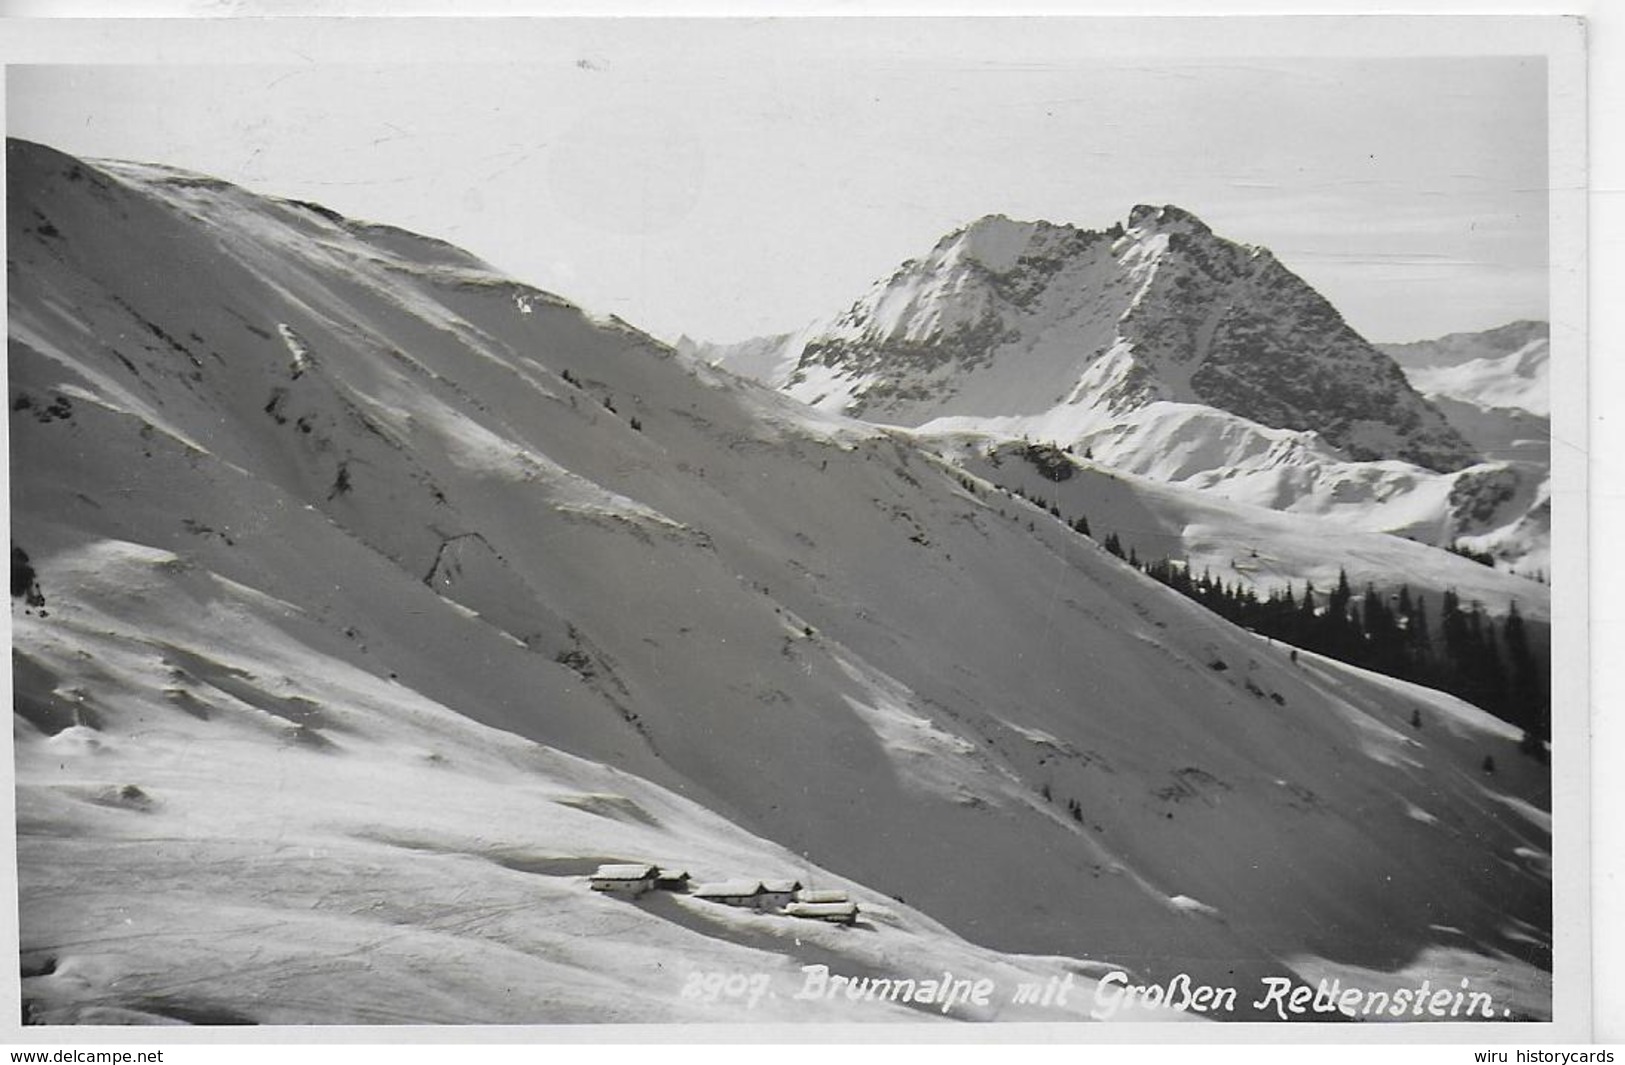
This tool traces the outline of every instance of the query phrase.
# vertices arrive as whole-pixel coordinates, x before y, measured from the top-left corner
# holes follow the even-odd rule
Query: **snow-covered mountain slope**
[[[1256,990],[1262,977],[1334,969],[1397,985],[1420,975],[1499,982],[1496,1005],[1524,1017],[1549,1013],[1549,778],[1508,727],[1444,695],[1289,656],[1176,596],[1038,512],[1002,518],[1003,497],[899,433],[819,413],[504,277],[446,244],[156,166],[88,162],[16,142],[7,148],[13,534],[44,597],[44,617],[14,598],[24,991],[48,1019],[667,1019],[696,1017],[668,960],[692,952],[721,968],[823,964],[883,975],[906,959],[1099,976],[1104,966]],[[709,875],[795,874],[849,884],[863,901],[893,897],[894,931],[791,929],[660,900],[619,909],[586,893],[580,872],[597,858],[655,859]],[[303,901],[309,936],[287,936],[279,894]],[[204,886],[172,905],[149,886],[165,876]]]
[[[1409,379],[1485,458],[1502,465],[1481,482],[1503,495],[1514,478],[1520,486],[1539,485],[1533,506],[1511,523],[1469,532],[1462,539],[1464,544],[1507,560],[1517,558],[1522,569],[1548,569],[1550,564],[1549,494],[1550,442],[1549,326],[1545,322],[1519,321],[1485,332],[1452,334],[1435,340],[1380,346],[1402,364]],[[1482,493],[1464,489],[1454,494],[1470,493],[1482,497]]]
[[[18,852],[25,1007],[29,1023],[367,1024],[1027,1019],[1082,1018],[1105,966],[1071,958],[1005,955],[969,944],[911,908],[840,878],[643,779],[479,724],[336,655],[321,620],[165,552],[126,542],[100,541],[58,558],[47,614],[17,617]],[[737,911],[663,891],[631,903],[588,890],[587,877],[601,861],[654,860],[703,880],[765,875],[847,890],[860,905],[864,923],[855,930]],[[1007,987],[1070,973],[1078,986],[1067,1009],[1001,1001],[927,1006],[801,998],[805,963],[852,975],[960,973]],[[1139,1011],[1137,1019],[1185,1020],[1170,1011]],[[738,977],[724,995],[715,978]]]
[[[1105,464],[1045,448],[1032,449],[1020,444],[989,445],[985,437],[935,438],[934,442],[966,469],[1014,492],[1055,505],[1065,519],[1087,518],[1097,539],[1116,532],[1125,551],[1133,549],[1142,560],[1187,560],[1197,574],[1210,569],[1215,578],[1253,588],[1261,598],[1291,586],[1299,593],[1307,580],[1323,591],[1335,586],[1341,570],[1357,590],[1369,584],[1382,594],[1397,593],[1402,585],[1436,605],[1452,589],[1467,603],[1479,603],[1491,615],[1505,615],[1514,601],[1526,619],[1541,621],[1551,617],[1548,587],[1431,547],[1437,530],[1422,529],[1416,540],[1353,528],[1343,519],[1279,510],[1236,502],[1207,491],[1127,473]]]
[[[1486,332],[1453,334],[1436,340],[1380,346],[1401,364],[1412,384],[1434,402],[1481,453],[1495,458],[1508,453],[1543,462],[1549,448],[1549,327],[1546,322],[1520,321]]]
[[[1483,463],[1446,475],[1398,461],[1351,462],[1328,450],[1314,436],[1241,424],[1225,413],[1194,405],[1152,404],[1069,447],[1116,471],[1194,490],[1241,505],[1334,519],[1345,529],[1389,533],[1436,546],[1448,546],[1470,537],[1488,537],[1503,568],[1521,573],[1544,567],[1550,551],[1545,538],[1522,539],[1510,532],[1549,497],[1549,471],[1541,462],[1505,461]],[[1050,442],[1060,438],[1053,424],[1001,419],[946,418],[914,431],[924,441],[948,440],[950,450],[977,449],[1019,440]]]
[[[1437,367],[1417,367],[1407,370],[1407,375],[1417,389],[1430,396],[1442,396],[1488,408],[1516,408],[1544,418],[1550,414],[1548,370],[1549,341],[1542,339],[1512,353],[1496,358],[1476,359],[1453,366]]]
[[[1523,463],[1538,470],[1543,478],[1549,473],[1551,445],[1550,419],[1520,406],[1490,406],[1440,393],[1432,393],[1428,398],[1489,461]],[[1539,400],[1530,394],[1519,398],[1531,403],[1545,403],[1544,390]]]
[[[793,372],[813,325],[799,331],[752,338],[733,343],[721,344],[695,340],[685,335],[678,338],[673,346],[678,353],[725,368],[736,374],[756,381],[782,383]]]

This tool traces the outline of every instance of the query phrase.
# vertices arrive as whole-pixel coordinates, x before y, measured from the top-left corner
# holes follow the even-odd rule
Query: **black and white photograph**
[[[17,1025],[73,1031],[142,1025],[523,1028],[758,1026],[771,1040],[802,1041],[831,1026],[1053,1025],[1063,1041],[1124,1024],[1150,1038],[1223,1039],[1227,1024],[1342,1041],[1443,1028],[1457,1040],[1584,1039],[1589,1011],[1585,453],[1584,36],[1576,19],[1207,20],[1046,18],[596,19],[197,26],[174,46],[54,45],[4,71]]]

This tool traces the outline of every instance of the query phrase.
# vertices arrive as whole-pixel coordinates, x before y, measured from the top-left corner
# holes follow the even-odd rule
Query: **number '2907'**
[[[711,972],[695,971],[688,974],[681,994],[684,999],[713,1003],[723,1000],[743,1000],[746,1008],[755,1008],[762,996],[767,993],[770,977],[767,973],[750,974],[739,972]]]

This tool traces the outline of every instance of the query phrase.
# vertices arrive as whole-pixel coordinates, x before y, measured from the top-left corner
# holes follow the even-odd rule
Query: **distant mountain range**
[[[1529,414],[1544,418],[1550,415],[1549,378],[1550,337],[1547,323],[1522,321],[1481,333],[1455,334],[1436,340],[1381,347],[1401,364],[1413,385],[1437,404],[1442,399],[1473,406],[1485,411],[1499,410]]]
[[[1545,321],[1519,320],[1502,326],[1482,331],[1452,333],[1438,338],[1398,343],[1382,343],[1377,346],[1407,370],[1450,367],[1477,360],[1493,359],[1536,348],[1543,348],[1549,344],[1550,326]]]

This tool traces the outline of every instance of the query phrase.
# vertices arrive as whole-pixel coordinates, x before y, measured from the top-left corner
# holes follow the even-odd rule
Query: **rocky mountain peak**
[[[1138,236],[1156,233],[1177,233],[1209,237],[1214,236],[1211,228],[1194,214],[1182,208],[1172,205],[1156,206],[1141,204],[1133,207],[1129,213],[1127,229],[1130,234]]]
[[[946,236],[923,259],[911,260],[806,341],[780,384],[796,398],[833,410],[894,424],[922,425],[940,418],[1046,417],[1068,435],[1162,400],[1215,407],[1270,428],[1315,432],[1354,460],[1397,458],[1444,471],[1471,463],[1474,451],[1410,385],[1394,362],[1355,333],[1327,300],[1263,249],[1223,239],[1191,212],[1173,205],[1140,205],[1104,232],[992,214]]]

